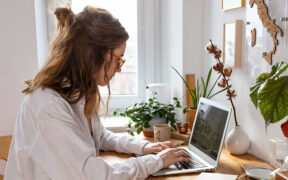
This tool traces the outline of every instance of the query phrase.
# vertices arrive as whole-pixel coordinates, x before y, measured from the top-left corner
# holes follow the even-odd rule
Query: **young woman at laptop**
[[[5,180],[34,179],[51,179],[55,180],[76,179],[145,179],[148,175],[179,161],[189,161],[184,152],[173,148],[171,142],[161,143],[152,143],[129,136],[119,136],[105,129],[101,123],[97,113],[100,106],[101,98],[98,86],[107,86],[110,93],[109,82],[116,72],[120,72],[122,66],[125,61],[122,57],[125,51],[128,34],[117,19],[105,10],[91,7],[86,7],[83,11],[76,15],[72,12],[70,7],[56,9],[55,14],[58,20],[58,32],[49,49],[47,62],[31,81],[26,82],[27,86],[23,91],[26,95],[21,105],[16,123],[5,175]],[[99,155],[99,150],[146,155],[129,159],[123,163],[111,164],[106,163]],[[154,152],[160,152],[155,156]]]

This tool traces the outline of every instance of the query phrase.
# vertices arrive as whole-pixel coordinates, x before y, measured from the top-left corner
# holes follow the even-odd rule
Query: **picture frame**
[[[235,22],[229,23],[224,24],[223,29],[223,64],[228,67],[235,68],[239,68],[241,67],[242,47],[242,31],[243,21],[241,20],[235,20]]]
[[[222,10],[225,11],[231,10],[244,7],[245,5],[245,0],[222,0]]]

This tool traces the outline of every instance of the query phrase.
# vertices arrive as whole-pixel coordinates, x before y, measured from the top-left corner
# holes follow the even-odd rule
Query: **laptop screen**
[[[222,109],[220,109],[209,104],[206,104],[202,102],[201,101],[198,107],[197,115],[195,121],[196,124],[194,125],[192,137],[190,143],[206,154],[213,159],[216,161],[219,150],[220,150],[221,142],[227,119],[228,121],[227,115],[228,117],[229,112]]]

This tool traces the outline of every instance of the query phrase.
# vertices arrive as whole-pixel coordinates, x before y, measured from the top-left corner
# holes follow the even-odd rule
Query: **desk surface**
[[[236,156],[231,155],[227,150],[223,148],[221,156],[218,165],[218,167],[214,172],[218,173],[229,174],[239,175],[244,173],[245,172],[241,169],[240,164],[251,163],[262,163],[264,162],[252,155],[247,153],[247,154]],[[130,157],[135,157],[132,155],[122,154],[114,152],[100,152],[100,155],[106,162],[111,163],[121,162],[124,161]],[[196,179],[196,177],[201,173],[193,173],[191,174],[171,175],[167,176],[155,177],[151,176],[147,179],[164,179],[171,180],[173,179],[186,180]]]

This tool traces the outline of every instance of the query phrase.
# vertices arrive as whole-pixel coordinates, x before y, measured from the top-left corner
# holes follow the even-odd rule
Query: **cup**
[[[154,137],[154,141],[157,142],[161,142],[165,141],[170,140],[171,136],[171,129],[170,125],[166,124],[157,124],[153,126]]]

